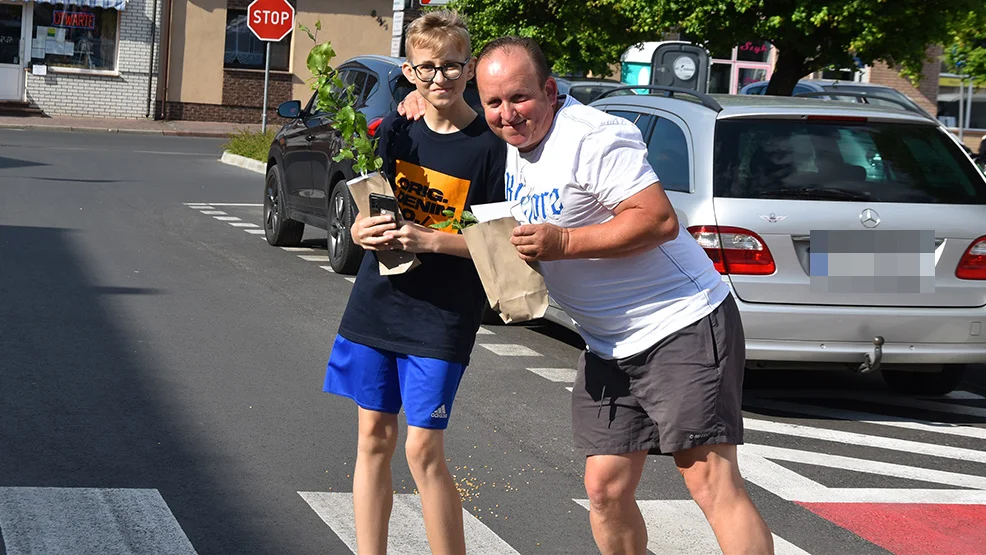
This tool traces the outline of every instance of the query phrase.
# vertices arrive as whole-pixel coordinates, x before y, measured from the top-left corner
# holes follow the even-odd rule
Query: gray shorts
[[[624,359],[607,360],[584,350],[580,359],[572,399],[572,418],[575,449],[583,455],[618,454],[647,450],[654,454],[668,454],[698,446],[714,444],[741,444],[743,435],[742,388],[745,364],[745,341],[740,314],[733,298],[730,294],[711,314],[665,338],[644,352]]]

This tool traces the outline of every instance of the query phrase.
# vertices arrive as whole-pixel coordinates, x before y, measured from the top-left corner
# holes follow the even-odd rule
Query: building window
[[[31,42],[31,56],[33,63],[42,63],[49,66],[93,70],[112,71],[116,69],[119,14],[118,10],[73,5],[38,3],[34,5],[33,22],[33,34]]]
[[[773,47],[769,42],[759,41],[747,41],[738,45],[729,51],[713,52],[711,56],[710,80],[708,93],[737,94],[744,86],[769,79],[772,72],[772,63]]]
[[[227,9],[224,61],[224,67],[231,69],[256,69],[263,70],[265,66],[265,60],[266,44],[255,37],[248,27],[247,12],[241,9]],[[271,50],[270,69],[277,71],[289,71],[290,43],[293,32],[279,42],[271,44]]]

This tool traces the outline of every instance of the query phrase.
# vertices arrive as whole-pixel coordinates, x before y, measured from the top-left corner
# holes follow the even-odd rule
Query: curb
[[[32,130],[66,132],[111,133],[171,136],[211,138],[229,138],[233,132],[207,131],[165,130],[143,129],[108,128],[34,124],[0,123],[0,129],[25,130]]]
[[[262,162],[249,158],[233,154],[228,151],[224,151],[222,156],[219,161],[222,163],[239,167],[264,175],[267,173],[266,164]]]

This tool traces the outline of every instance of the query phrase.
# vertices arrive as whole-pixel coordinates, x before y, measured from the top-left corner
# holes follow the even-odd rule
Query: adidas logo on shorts
[[[448,419],[448,415],[446,411],[445,405],[443,404],[430,415],[433,418]]]

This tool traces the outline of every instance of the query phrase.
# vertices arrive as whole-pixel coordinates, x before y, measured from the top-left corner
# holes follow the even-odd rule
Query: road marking
[[[431,555],[431,550],[426,537],[419,496],[412,494],[395,494],[389,527],[388,552],[404,555]],[[353,495],[349,493],[315,492],[297,492],[318,515],[348,547],[354,554],[356,551],[356,541],[353,502]],[[519,553],[473,515],[463,509],[463,522],[467,552],[485,555],[519,555]]]
[[[7,555],[26,555],[40,553],[55,555],[69,555],[81,553],[129,553],[175,555],[196,555],[194,549],[166,503],[156,489],[43,488],[36,487],[0,487],[0,527],[3,531],[3,540]]]
[[[835,418],[869,424],[902,428],[935,433],[982,439],[986,440],[986,429],[957,424],[917,420],[889,415],[867,413],[841,409],[768,400],[754,397],[744,400],[744,406],[771,409],[792,413],[828,418]]]
[[[299,255],[299,258],[306,261],[313,262],[329,262],[330,260],[328,256],[324,255]]]
[[[214,218],[220,221],[237,221],[242,220],[238,217],[232,216],[214,216]]]
[[[772,433],[874,448],[878,448],[972,462],[986,463],[986,452],[971,449],[924,443],[914,441],[813,427],[755,419],[744,418],[744,428],[748,430]]]
[[[228,212],[216,210],[203,210],[201,213],[205,215],[226,215],[227,213]]]
[[[243,207],[262,207],[264,204],[254,203],[209,203],[209,205],[214,206],[222,206]]]
[[[527,368],[527,370],[536,374],[552,382],[557,382],[574,383],[576,376],[576,370],[568,368]]]
[[[248,233],[258,235],[262,235],[266,232],[262,229],[245,229],[244,231]]]
[[[279,247],[283,250],[289,252],[313,252],[318,251],[323,249],[318,249],[310,247]]]
[[[495,333],[483,327],[480,327],[477,332],[477,335],[495,335]]]
[[[740,445],[738,449],[748,455],[754,455],[775,461],[784,461],[852,471],[959,487],[969,489],[986,490],[986,477],[930,469],[838,455],[756,444]],[[803,488],[807,483],[797,483],[797,488]]]
[[[244,222],[232,222],[229,224],[235,227],[246,228],[255,228],[260,227],[256,224]]]
[[[565,387],[566,390],[570,392],[573,392],[574,387],[568,386],[570,387]]]
[[[638,505],[647,526],[648,534],[648,551],[657,554],[696,555],[722,554],[710,525],[698,505],[693,500],[638,500]],[[772,533],[776,555],[810,555],[809,553]],[[589,500],[577,499],[573,501],[589,511]]]
[[[355,283],[356,281],[356,277],[346,277],[345,280],[350,282],[351,283]]]
[[[189,208],[199,210],[210,210],[214,209],[214,207],[210,205],[187,205]]]
[[[320,268],[329,272],[334,273],[335,273],[334,269],[330,266],[320,266]]]
[[[540,354],[523,345],[511,344],[480,344],[480,346],[500,356],[541,356]]]
[[[876,392],[831,390],[795,390],[783,391],[777,391],[763,392],[763,396],[778,399],[816,398],[821,399],[844,399],[862,401],[871,403],[889,404],[907,408],[914,408],[982,418],[986,418],[986,408],[973,407],[908,397],[889,395],[882,395]]]

